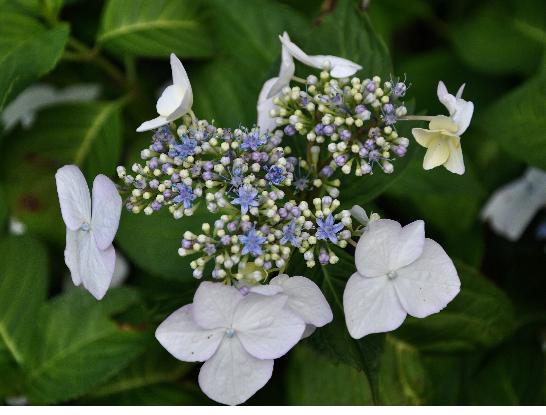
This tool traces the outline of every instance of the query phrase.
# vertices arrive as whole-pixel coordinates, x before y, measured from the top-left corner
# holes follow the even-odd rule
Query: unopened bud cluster
[[[406,83],[399,81],[383,81],[378,76],[362,80],[356,77],[350,79],[333,79],[327,71],[322,71],[319,78],[313,75],[308,76],[304,87],[294,86],[285,87],[279,96],[274,99],[275,109],[271,110],[270,116],[274,118],[278,127],[287,136],[303,136],[314,145],[327,150],[330,156],[318,173],[322,178],[330,178],[338,168],[345,174],[353,173],[358,176],[372,173],[375,166],[379,166],[385,173],[392,173],[394,169],[392,161],[405,155],[410,140],[397,134],[396,125],[398,118],[406,116],[407,110],[402,101],[407,89]]]
[[[142,163],[135,163],[129,172],[123,167],[118,167],[118,173],[126,193],[126,208],[132,212],[150,214],[166,206],[176,219],[193,214],[201,205],[219,219],[202,225],[202,233],[185,232],[178,252],[180,256],[197,255],[191,263],[194,277],[210,276],[220,280],[249,280],[255,283],[264,280],[270,272],[283,271],[295,249],[301,251],[309,267],[336,263],[338,259],[331,249],[333,245],[344,248],[354,233],[349,211],[337,211],[341,203],[337,200],[339,179],[317,178],[313,173],[320,160],[318,152],[309,151],[309,161],[292,156],[290,147],[282,147],[283,132],[279,131],[270,134],[262,133],[257,129],[221,129],[205,121],[192,122],[188,118],[176,131],[164,126],[154,133],[151,144],[141,152]],[[311,193],[317,195],[310,203],[306,201]]]

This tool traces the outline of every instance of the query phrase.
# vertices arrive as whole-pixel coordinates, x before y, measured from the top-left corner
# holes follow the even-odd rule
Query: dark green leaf
[[[221,0],[210,0],[210,9],[216,42],[223,53],[209,63],[200,66],[191,80],[194,92],[194,109],[199,118],[215,119],[218,125],[229,127],[250,126],[256,123],[256,105],[259,92],[264,82],[278,71],[278,66],[272,67],[273,63],[280,61],[281,48],[278,36],[285,30],[296,35],[306,29],[307,25],[301,16],[293,13],[289,7],[270,0],[255,0],[251,2],[240,0],[232,0],[228,2]]]
[[[461,291],[455,299],[442,311],[424,319],[408,318],[404,324],[396,333],[399,337],[425,351],[439,351],[444,352],[467,351],[482,347],[489,347],[499,343],[513,331],[515,323],[513,306],[507,296],[477,271],[457,261],[456,265],[461,281]]]
[[[36,321],[39,316],[39,311],[46,296],[47,284],[47,257],[44,248],[36,241],[27,237],[9,237],[0,241],[0,343],[4,344],[14,360],[20,365],[27,363],[31,355],[35,353],[41,346],[36,337]]]
[[[289,404],[294,405],[368,405],[373,403],[371,391],[365,374],[352,366],[342,363],[333,363],[311,348],[301,345],[291,352],[289,364],[286,373],[286,378]]]
[[[142,357],[134,361],[131,365],[104,384],[92,391],[86,398],[94,401],[99,400],[105,400],[109,397],[114,396],[118,397],[136,395],[134,394],[140,390],[175,381],[179,379],[194,367],[194,365],[187,363],[178,362],[167,352],[158,343],[154,342],[150,348],[144,353]]]
[[[350,0],[339,0],[336,5],[334,11],[323,19],[319,27],[311,32],[308,41],[308,50],[305,51],[311,54],[325,54],[339,56],[354,61],[363,67],[362,73],[368,78],[377,75],[386,78],[393,72],[388,51],[383,41],[375,32],[367,15],[358,8],[357,2]]]
[[[0,15],[0,112],[6,104],[18,94],[28,84],[52,70],[60,58],[65,46],[68,36],[69,28],[66,23],[49,30],[43,27],[38,21],[31,17],[4,10]]]
[[[121,329],[113,322],[109,320],[103,307],[86,292],[81,290],[74,290],[54,299],[43,307],[39,321],[39,347],[32,356],[32,360],[26,366],[28,395],[33,403],[53,403],[65,401],[75,398],[87,392],[97,385],[106,381],[125,367],[142,352],[149,340],[148,334],[130,329]]]
[[[196,57],[206,57],[211,55],[213,51],[211,41],[203,19],[203,9],[201,1],[191,0],[157,0],[152,2],[145,0],[109,0],[105,8],[101,22],[101,28],[97,40],[101,44],[114,52],[125,53],[138,56],[157,57],[167,56],[172,52],[177,54],[179,58]]]
[[[56,170],[64,164],[79,164],[90,183],[98,173],[114,175],[121,148],[120,102],[91,102],[50,107],[41,113],[33,129],[16,134],[3,144],[10,149],[11,157],[4,167],[8,185],[6,189],[10,208],[14,215],[27,225],[30,231],[55,239],[59,242],[64,241],[64,227],[62,223],[57,198],[54,177]]]
[[[0,184],[0,235],[2,235],[5,231],[6,233],[6,224],[8,216],[8,204],[6,196],[4,189],[4,185]]]
[[[477,373],[473,373],[467,388],[471,405],[545,405],[544,391],[545,385],[545,363],[544,354],[538,341],[533,341],[519,342],[513,341],[502,346],[486,359]]]
[[[381,358],[379,377],[379,386],[381,403],[388,405],[421,405],[425,403],[427,392],[429,385],[427,382],[426,374],[422,364],[420,353],[412,346],[397,339],[390,334],[386,339],[385,351]]]
[[[505,96],[488,109],[480,124],[484,130],[487,137],[493,140],[498,140],[505,151],[515,157],[527,163],[546,170],[546,137],[544,133],[546,129],[546,102],[543,98],[546,94],[546,69],[541,74]]]
[[[497,1],[486,4],[476,15],[472,16],[461,24],[457,24],[450,32],[456,51],[467,64],[483,72],[495,74],[517,72],[527,74],[534,70],[540,61],[542,50],[546,44],[546,33],[544,29],[544,16],[541,21],[535,22],[533,18],[540,14],[535,12],[543,5],[540,1],[530,0],[523,0],[517,2],[513,2],[508,6],[504,6]],[[499,45],[502,45],[502,53],[499,53]]]
[[[142,214],[136,215],[124,210],[122,214],[122,218],[117,236],[117,241],[126,255],[130,258],[141,268],[152,274],[180,280],[189,280],[193,278],[190,263],[193,258],[189,257],[179,257],[178,251],[184,232],[188,230],[194,232],[200,231],[202,224],[212,222],[216,217],[203,209],[198,209],[194,215],[177,220],[166,210],[147,216]]]

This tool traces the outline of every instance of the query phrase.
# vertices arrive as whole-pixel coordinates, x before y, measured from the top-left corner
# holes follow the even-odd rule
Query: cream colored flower
[[[472,102],[462,99],[462,95],[464,88],[464,83],[459,89],[456,96],[449,94],[443,82],[440,80],[437,90],[438,99],[449,110],[449,117],[441,115],[430,117],[407,117],[407,119],[426,119],[430,121],[429,125],[429,129],[417,128],[412,129],[412,133],[417,142],[427,150],[423,163],[423,169],[429,170],[438,166],[443,165],[447,170],[460,175],[464,174],[465,169],[460,140],[460,136],[465,132],[469,125],[473,114],[474,106]]]

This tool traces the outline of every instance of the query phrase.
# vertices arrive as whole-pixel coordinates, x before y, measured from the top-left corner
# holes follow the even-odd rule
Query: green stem
[[[72,51],[68,50],[63,55],[63,59],[78,62],[92,62],[106,73],[113,79],[127,89],[131,83],[126,78],[124,73],[116,66],[111,62],[101,55],[98,48],[91,49],[82,42],[77,39],[70,37],[68,41],[68,47],[72,49]]]

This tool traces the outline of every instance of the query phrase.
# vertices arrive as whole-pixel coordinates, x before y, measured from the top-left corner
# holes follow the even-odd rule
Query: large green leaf
[[[6,10],[3,10],[0,16],[0,112],[11,99],[12,99],[28,84],[52,70],[60,58],[68,38],[69,28],[67,24],[63,24],[51,29],[47,29],[34,18]]]
[[[194,0],[158,0],[154,1],[140,0],[109,0],[105,7],[101,22],[101,27],[97,40],[101,44],[112,51],[139,56],[158,57],[167,56],[172,52],[176,54],[181,58],[192,57],[206,57],[211,55],[213,51],[211,39],[204,23],[202,2]]]
[[[10,208],[14,215],[27,225],[29,230],[60,241],[64,241],[64,227],[62,223],[56,193],[54,177],[55,171],[64,164],[79,164],[90,183],[97,174],[114,175],[121,148],[120,102],[91,102],[84,103],[61,105],[45,109],[40,115],[33,129],[10,136],[3,145],[10,148],[11,157],[4,167],[4,173],[9,184],[6,188]]]
[[[29,355],[36,352],[41,346],[36,339],[36,321],[39,316],[39,310],[46,296],[47,284],[47,257],[44,248],[36,241],[27,237],[9,237],[0,241],[0,343],[4,344],[14,360],[19,364],[27,363]]]
[[[0,235],[2,235],[6,230],[6,223],[8,215],[8,205],[5,190],[4,192],[4,187],[0,182]]]
[[[449,32],[457,52],[467,64],[481,71],[488,73],[500,74],[516,72],[527,74],[533,71],[540,61],[542,51],[546,44],[546,33],[544,29],[546,21],[543,13],[536,13],[544,4],[539,0],[517,0],[504,5],[498,1],[488,2],[476,14],[465,20],[462,24],[458,24]],[[499,45],[502,45],[502,53],[499,53]]]
[[[301,345],[295,348],[290,354],[289,364],[286,373],[286,379],[288,395],[288,400],[291,405],[368,405],[373,403],[370,386],[364,373],[353,367],[344,363],[333,363],[311,348]]]
[[[54,299],[43,307],[38,323],[39,329],[39,346],[26,366],[27,392],[32,403],[55,403],[70,400],[87,392],[97,385],[106,381],[125,367],[137,356],[141,353],[150,340],[148,333],[136,331],[126,327],[122,328],[108,318],[104,308],[86,292],[82,290],[74,290]]]
[[[193,368],[192,364],[175,361],[172,356],[161,347],[158,343],[154,342],[150,348],[143,354],[141,358],[135,360],[131,365],[104,384],[96,388],[87,396],[85,400],[90,400],[94,402],[101,401],[108,402],[109,398],[115,397],[116,402],[125,397],[133,396],[142,391],[160,385],[176,381]]]
[[[461,290],[457,297],[444,309],[439,313],[423,319],[418,319],[409,317],[404,324],[395,334],[408,342],[417,346],[421,350],[446,352],[474,350],[481,347],[489,347],[499,343],[515,329],[515,321],[513,307],[507,295],[475,270],[458,261],[456,265],[461,282]]]
[[[311,32],[308,38],[306,52],[313,54],[334,55],[349,59],[361,65],[363,69],[359,74],[364,77],[371,77],[377,75],[387,78],[392,72],[391,61],[385,43],[375,32],[367,15],[359,9],[357,2],[350,0],[339,0],[336,5],[334,11],[323,19],[318,27]]]
[[[120,225],[116,240],[126,255],[134,261],[139,267],[152,274],[180,280],[189,280],[193,279],[190,263],[194,258],[188,257],[179,257],[178,252],[183,235],[185,231],[200,232],[202,223],[212,223],[216,217],[204,209],[198,209],[193,215],[177,220],[165,209],[148,217],[143,214],[136,215],[125,210],[123,211]]]
[[[381,333],[369,335],[359,340],[352,339],[347,331],[343,309],[343,293],[347,280],[356,270],[353,257],[344,251],[335,252],[341,260],[336,265],[316,266],[312,268],[307,268],[302,257],[292,257],[289,271],[289,275],[304,275],[312,279],[318,284],[333,310],[334,318],[332,322],[316,331],[310,338],[310,344],[334,362],[343,362],[365,372],[369,382],[374,400],[379,401],[378,381],[379,359],[384,347],[385,335]]]
[[[425,403],[428,386],[426,374],[421,359],[420,353],[412,346],[389,335],[386,340],[385,351],[382,355],[379,376],[379,386],[381,401],[382,404],[391,405],[421,405]]]
[[[264,82],[278,71],[278,66],[273,67],[274,62],[279,62],[281,50],[278,35],[285,30],[296,35],[308,26],[304,19],[291,11],[289,7],[271,0],[255,0],[251,2],[243,0],[232,0],[228,2],[221,0],[211,0],[209,2],[216,43],[223,52],[211,62],[199,65],[192,73],[191,80],[194,92],[194,110],[200,118],[214,119],[220,126],[235,127],[242,125],[252,126],[256,121],[256,105],[259,92]]]
[[[544,133],[546,129],[546,102],[543,98],[546,94],[546,68],[540,74],[536,77],[502,98],[488,109],[480,124],[486,136],[492,140],[498,140],[506,152],[527,163],[546,170],[546,137]]]
[[[474,405],[542,405],[546,403],[544,394],[545,382],[545,359],[540,343],[533,338],[526,341],[513,341],[504,345],[487,357],[477,372],[472,374],[467,385],[467,392],[469,396],[470,403]]]

